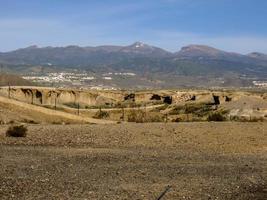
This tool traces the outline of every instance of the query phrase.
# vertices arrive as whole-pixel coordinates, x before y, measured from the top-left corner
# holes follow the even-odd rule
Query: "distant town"
[[[120,88],[111,87],[108,83],[107,85],[103,84],[97,84],[98,82],[105,81],[110,81],[119,76],[122,77],[132,77],[137,75],[135,73],[127,72],[111,72],[105,73],[98,75],[93,75],[87,72],[64,72],[42,73],[35,73],[33,72],[22,77],[25,78],[23,79],[29,80],[35,83],[37,83],[48,86],[68,86],[81,87],[81,88],[85,87],[87,88],[101,90],[105,89],[112,90],[116,90]]]

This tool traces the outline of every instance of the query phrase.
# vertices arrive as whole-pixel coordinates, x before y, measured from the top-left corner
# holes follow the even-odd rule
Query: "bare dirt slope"
[[[55,110],[29,104],[0,96],[0,119],[2,122],[7,123],[11,121],[26,122],[33,121],[31,122],[40,123],[101,123],[99,124],[108,123],[113,123],[113,122],[102,120],[95,119],[87,117],[78,116],[77,114],[72,114]]]
[[[267,123],[189,123],[167,124],[125,124],[103,125],[53,125],[49,126],[33,125],[28,127],[29,131],[27,138],[5,138],[6,126],[0,126],[0,193],[1,199],[146,199],[156,199],[168,185],[173,186],[163,199],[231,199],[235,200],[248,199],[263,200],[267,198]]]

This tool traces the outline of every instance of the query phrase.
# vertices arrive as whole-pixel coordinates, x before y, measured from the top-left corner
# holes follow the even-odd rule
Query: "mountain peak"
[[[31,45],[25,48],[26,49],[35,49],[40,48],[36,45]]]
[[[191,44],[193,45],[189,45],[181,48],[181,52],[197,51],[207,52],[212,53],[222,52],[222,51],[212,47],[204,45],[199,45]]]
[[[142,42],[138,41],[133,44],[129,46],[132,46],[130,47],[140,48],[144,47],[148,47],[150,46]]]
[[[169,56],[170,54],[169,52],[157,47],[146,44],[142,42],[138,41],[128,46],[125,46],[118,51],[121,52],[129,54],[145,56],[150,56],[154,57],[163,56]]]
[[[182,47],[180,51],[177,54],[177,55],[182,57],[197,58],[201,59],[204,58],[216,58],[221,57],[226,55],[227,53],[223,51],[209,46],[203,45],[187,45],[189,46]]]

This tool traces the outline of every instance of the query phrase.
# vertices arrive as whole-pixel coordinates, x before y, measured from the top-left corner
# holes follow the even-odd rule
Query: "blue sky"
[[[171,51],[177,51],[183,46],[190,44],[201,44],[213,46],[224,50],[245,53],[256,51],[267,53],[267,0],[0,0],[0,51],[7,51],[32,45],[45,46],[64,46],[69,45],[92,46],[107,44],[126,45],[139,41],[158,46]]]

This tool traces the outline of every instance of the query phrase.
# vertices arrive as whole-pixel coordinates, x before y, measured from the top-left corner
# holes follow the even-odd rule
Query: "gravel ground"
[[[263,200],[267,199],[267,123],[226,123],[194,123],[162,124],[133,124],[95,125],[34,125],[28,126],[29,131],[26,138],[9,138],[5,137],[6,126],[0,126],[0,199],[128,199],[156,199],[165,189],[168,185],[172,187],[162,199],[248,199]]]

